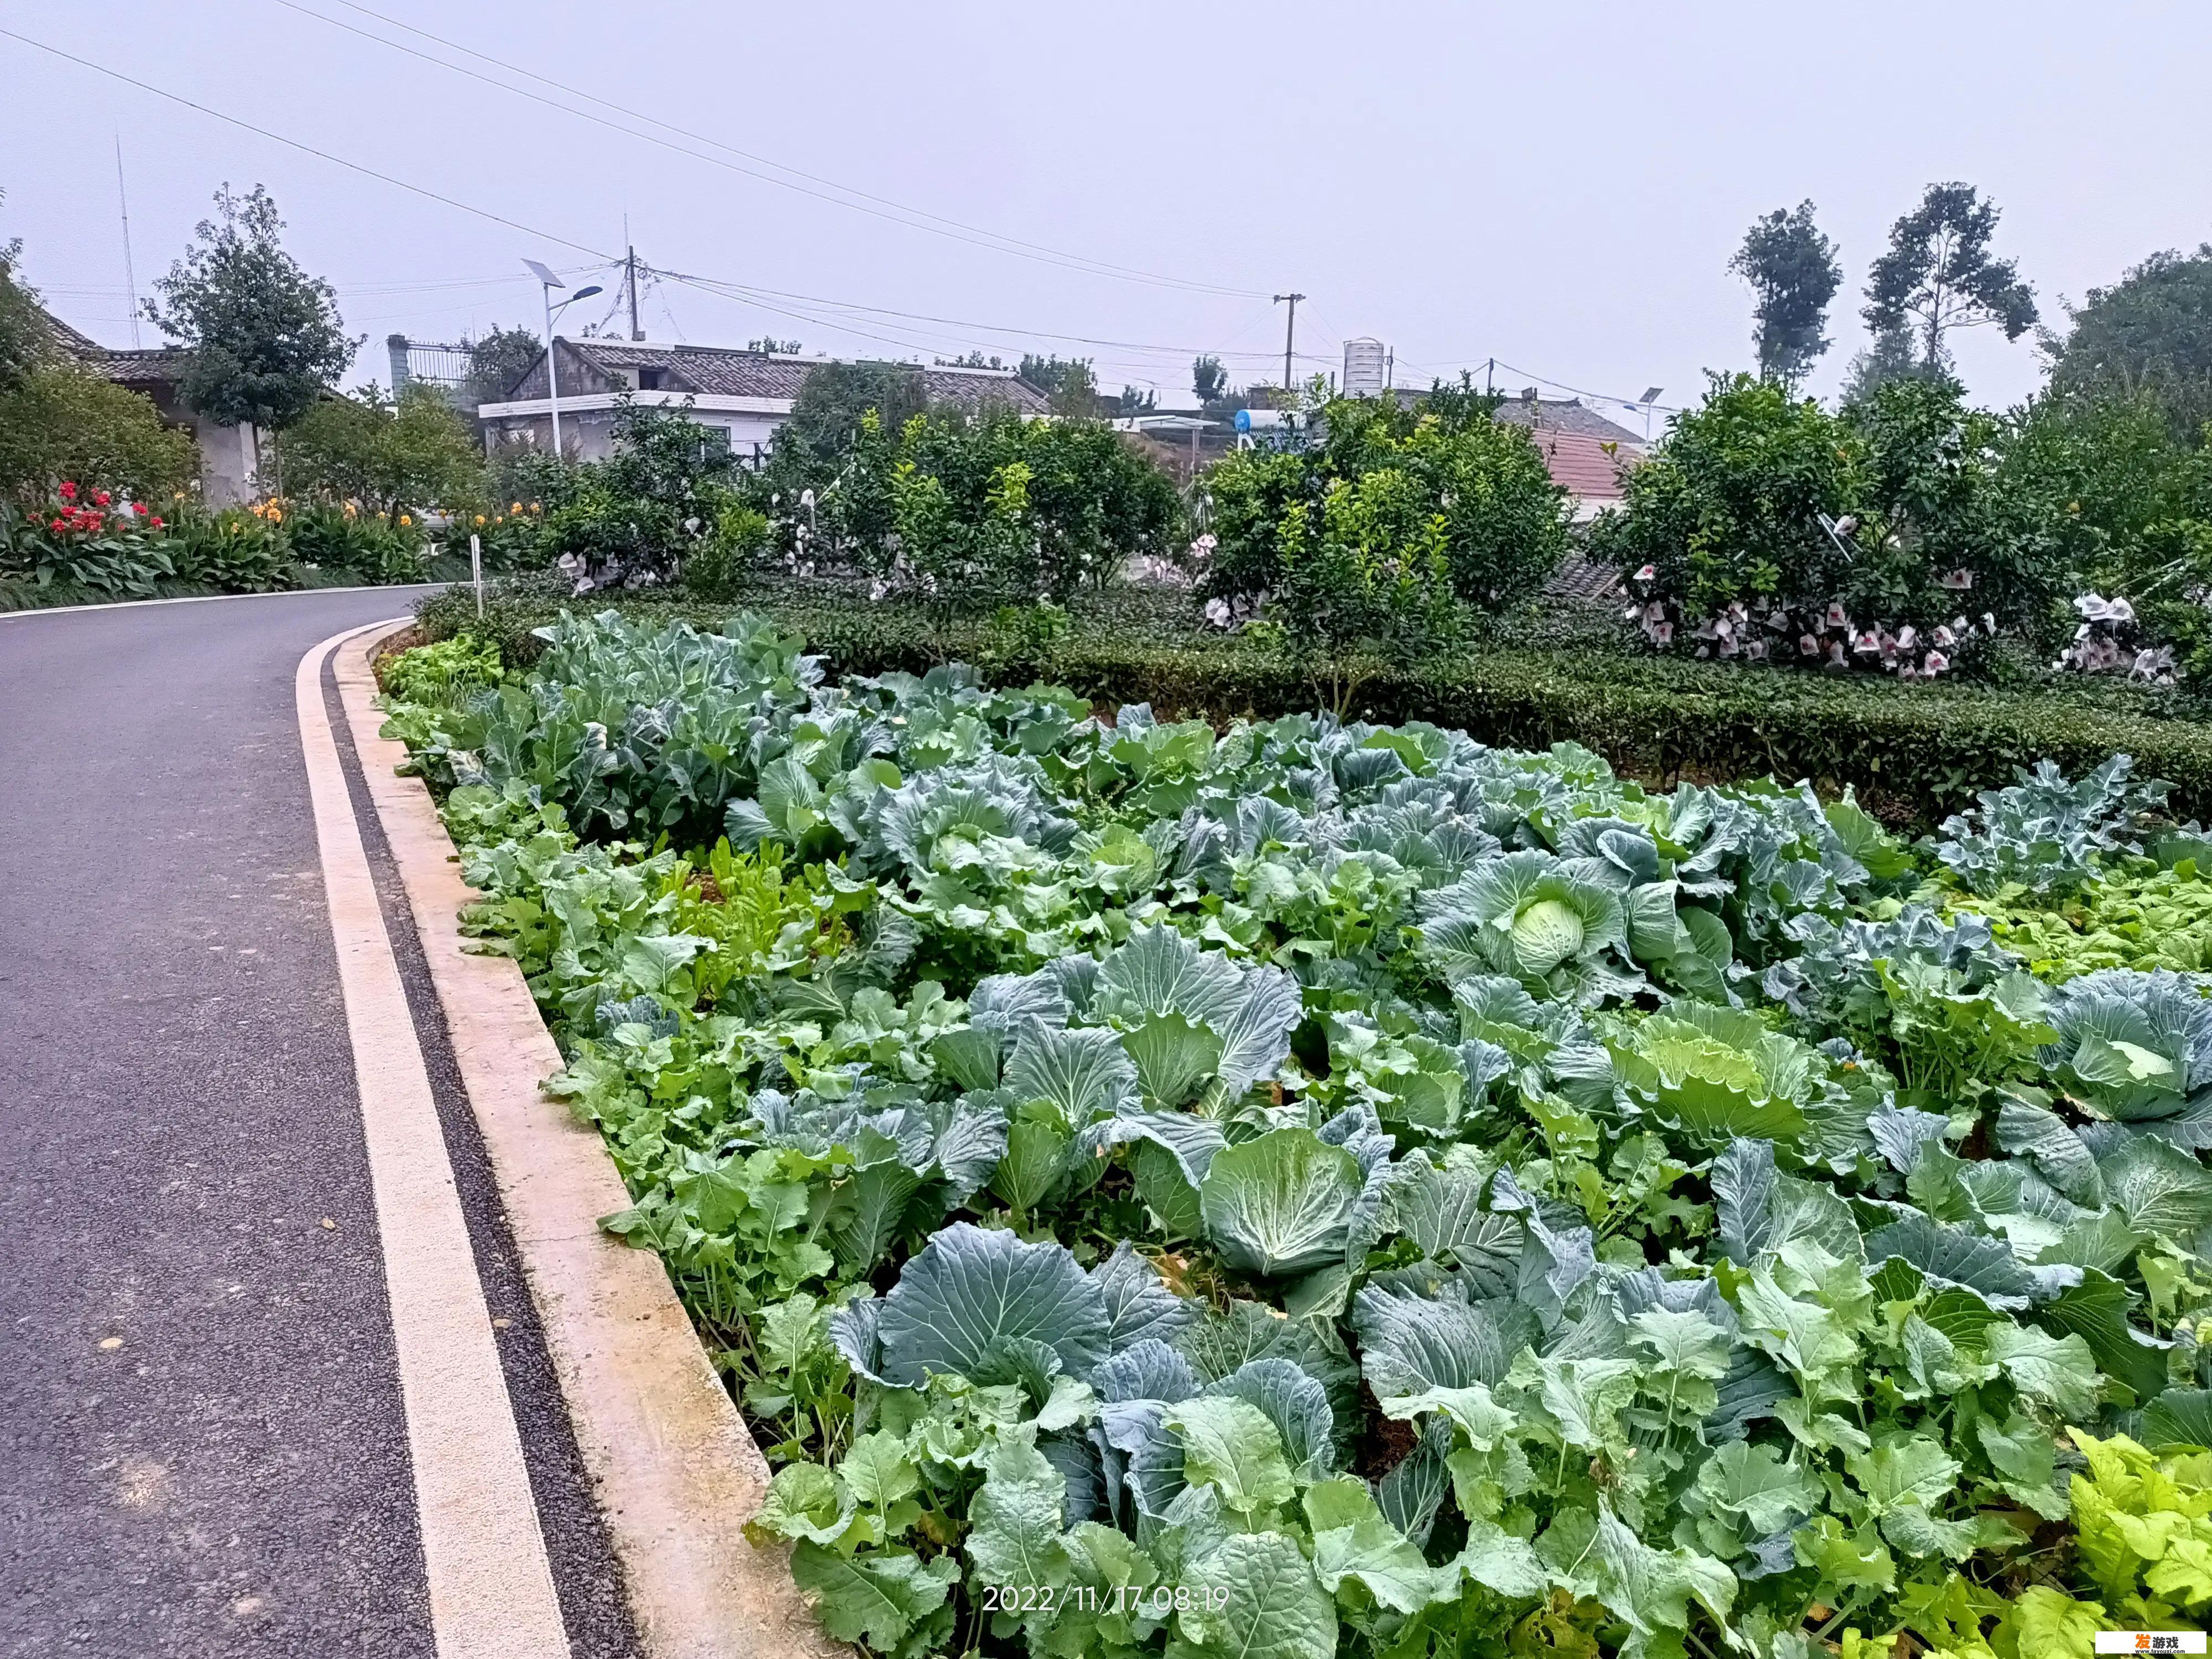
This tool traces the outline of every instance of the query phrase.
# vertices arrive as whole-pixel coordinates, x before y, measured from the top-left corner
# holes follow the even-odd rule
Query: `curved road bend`
[[[294,696],[301,653],[334,633],[406,611],[416,589],[125,607],[0,618],[0,1655],[429,1656],[435,1648],[368,1160]],[[620,1593],[432,1006],[404,903],[383,908],[414,1009],[504,1368],[569,1638],[578,1656],[634,1651]],[[371,813],[363,825],[380,888],[389,878]]]

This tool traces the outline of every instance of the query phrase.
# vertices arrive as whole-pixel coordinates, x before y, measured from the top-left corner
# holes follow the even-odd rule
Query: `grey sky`
[[[2003,208],[1998,251],[2018,258],[2050,318],[2152,250],[2212,239],[2204,91],[2212,80],[2212,9],[2142,4],[1511,4],[731,5],[362,0],[375,11],[720,142],[917,209],[1080,257],[1253,295],[1121,280],[916,231],[640,142],[371,43],[274,0],[20,0],[0,5],[0,26],[550,234],[532,235],[405,193],[0,38],[0,238],[22,236],[28,275],[62,315],[109,343],[129,343],[112,143],[124,144],[139,289],[167,267],[221,180],[270,186],[302,262],[337,283],[349,325],[372,337],[355,376],[383,378],[386,333],[439,338],[538,317],[523,254],[569,269],[618,249],[625,211],[641,258],[670,269],[810,297],[775,311],[671,282],[646,300],[648,335],[736,344],[768,333],[848,356],[1060,350],[1095,357],[1102,377],[1184,393],[1194,350],[1227,352],[1235,380],[1279,375],[1283,312],[1267,295],[1298,289],[1302,372],[1333,363],[1345,334],[1374,334],[1396,349],[1401,382],[1500,359],[1551,382],[1629,397],[1656,383],[1672,404],[1749,356],[1747,295],[1723,266],[1753,216],[1811,196],[1847,267],[1815,390],[1832,391],[1859,343],[1860,287],[1891,222],[1930,179],[1972,180]],[[1977,396],[2008,403],[2037,383],[2033,348],[1978,330],[1960,356]],[[327,0],[295,3],[445,58],[453,54]],[[822,299],[957,320],[835,316]]]

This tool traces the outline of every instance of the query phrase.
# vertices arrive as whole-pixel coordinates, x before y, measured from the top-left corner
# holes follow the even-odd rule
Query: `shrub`
[[[179,577],[210,584],[230,592],[273,592],[295,587],[295,556],[280,508],[232,507],[212,511],[194,506],[181,507],[168,529],[168,545]]]
[[[467,424],[439,390],[426,385],[406,386],[394,398],[373,384],[357,397],[331,395],[317,403],[276,440],[285,489],[293,497],[354,502],[360,510],[395,521],[403,511],[415,516],[430,508],[472,508],[485,498],[485,470],[480,452]]]
[[[1303,501],[1286,507],[1275,541],[1279,592],[1274,611],[1294,654],[1331,709],[1342,718],[1358,685],[1370,676],[1376,659],[1422,661],[1459,637],[1462,609],[1453,591],[1443,514],[1430,513],[1417,481],[1399,468],[1382,468],[1333,483],[1317,513]]]
[[[735,500],[723,505],[717,514],[712,532],[689,555],[683,569],[683,586],[687,592],[706,599],[733,599],[761,564],[773,542],[773,529],[767,516]]]
[[[1118,580],[1132,557],[1164,549],[1177,537],[1182,508],[1171,482],[1100,422],[1030,420],[995,409],[975,416],[936,413],[911,418],[890,442],[873,417],[865,418],[848,468],[825,498],[839,501],[831,528],[840,548],[886,586],[929,595],[944,605],[979,611],[1018,598],[1066,599],[1078,591],[1099,589]]]
[[[1396,560],[1426,561],[1408,537],[1427,543],[1432,531],[1452,587],[1463,601],[1482,611],[1503,611],[1522,604],[1540,589],[1565,552],[1568,514],[1564,492],[1552,483],[1541,457],[1524,430],[1492,418],[1492,399],[1434,392],[1409,410],[1387,400],[1340,399],[1328,403],[1317,418],[1325,435],[1304,448],[1234,452],[1207,471],[1201,483],[1216,546],[1204,587],[1210,596],[1242,604],[1284,591],[1286,578],[1281,532],[1290,509],[1303,506],[1316,521],[1338,484],[1349,484],[1358,499],[1390,500],[1389,518],[1402,529]],[[1362,483],[1371,472],[1393,475],[1366,495]]]
[[[1844,557],[1820,527],[1820,517],[1842,518],[1863,494],[1863,448],[1844,422],[1810,399],[1795,399],[1774,382],[1742,376],[1717,377],[1698,409],[1677,417],[1651,456],[1625,477],[1623,507],[1601,515],[1592,531],[1592,550],[1634,581],[1639,570],[1652,570],[1646,591],[1678,605],[1683,619],[1698,623],[1720,616],[1732,602],[1828,589],[1838,580]]]
[[[2079,587],[2129,601],[2134,626],[2125,631],[2172,647],[2184,678],[2212,676],[2212,617],[2204,602],[2212,584],[2212,452],[2177,441],[2160,406],[2148,397],[2051,396],[2039,399],[2023,413],[2004,461],[2004,471],[2019,494],[2050,504],[2048,517],[2063,537],[2067,563]],[[2061,611],[2059,625],[2071,630],[2075,618]]]
[[[420,533],[354,508],[349,503],[313,502],[292,508],[283,520],[293,557],[302,564],[349,574],[369,584],[422,580],[428,573],[428,550]]]
[[[1984,652],[1998,628],[2039,635],[2069,573],[2070,543],[2063,510],[2035,473],[2003,466],[2015,431],[2004,419],[1965,407],[1960,387],[1946,377],[1908,376],[1886,381],[1839,415],[1747,376],[1717,376],[1701,407],[1677,418],[1653,456],[1628,476],[1623,507],[1604,514],[1592,532],[1593,549],[1627,578],[1645,635],[1659,647],[1723,659],[1777,659],[1886,669],[1910,677],[1944,672],[1968,652]]]
[[[198,471],[198,449],[188,434],[165,425],[150,400],[68,362],[44,362],[30,370],[12,387],[0,393],[0,490],[28,505],[64,480],[147,502],[165,501],[190,485]]]
[[[646,585],[671,581],[692,552],[703,542],[729,496],[736,465],[726,446],[682,410],[623,402],[614,422],[615,453],[608,460],[572,469],[573,483],[566,499],[546,513],[541,548],[547,556],[565,560],[590,586]]]
[[[1383,662],[1358,688],[1351,707],[1364,718],[1459,726],[1487,741],[1536,749],[1577,741],[1644,779],[1802,776],[1831,791],[1851,784],[1890,821],[1927,828],[2045,756],[2071,775],[2087,774],[2118,751],[2135,754],[2142,775],[2172,781],[2176,816],[2212,817],[2212,720],[2202,702],[2174,692],[2143,693],[2090,683],[2007,690],[1960,684],[1900,687],[1879,678],[1747,676],[1731,664],[1626,656],[1587,644],[1553,650],[1486,647],[1424,664]],[[1024,652],[1012,633],[822,585],[748,597],[829,658],[840,673],[923,672],[949,659],[991,660],[1001,681],[1051,678],[1108,707],[1142,702],[1184,717],[1272,716],[1315,707],[1316,686],[1296,658],[1253,641],[1199,635],[1169,596],[1134,593],[1071,601],[1073,630]],[[510,665],[532,662],[543,646],[532,635],[565,608],[556,592],[494,592],[484,622],[475,620],[472,596],[457,590],[424,601],[417,614],[429,638],[469,629],[498,640]],[[624,599],[633,614],[678,615],[712,629],[729,614],[724,607]]]

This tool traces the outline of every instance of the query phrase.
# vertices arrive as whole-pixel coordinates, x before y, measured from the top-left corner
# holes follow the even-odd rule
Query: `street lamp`
[[[557,459],[562,453],[558,404],[557,377],[552,328],[554,313],[568,304],[603,293],[601,285],[591,285],[577,290],[557,305],[550,298],[553,290],[567,286],[548,266],[526,258],[522,261],[541,284],[544,305],[544,321],[549,381],[549,404],[551,416],[552,451]]]
[[[1645,440],[1648,446],[1650,439],[1651,415],[1656,400],[1664,388],[1654,386],[1646,389],[1641,401],[1644,406],[1645,430]]]

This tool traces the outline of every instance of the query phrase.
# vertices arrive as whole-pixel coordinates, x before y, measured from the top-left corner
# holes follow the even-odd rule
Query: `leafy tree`
[[[373,383],[359,397],[328,396],[287,429],[277,441],[288,492],[356,502],[364,509],[391,518],[430,507],[457,507],[483,500],[486,472],[468,424],[436,388],[410,384],[394,399]]]
[[[1948,367],[1944,336],[1961,327],[1996,323],[2014,341],[2039,319],[2032,287],[2018,276],[2014,261],[1994,258],[1990,249],[2000,211],[1969,185],[1955,182],[1928,185],[1920,205],[1893,224],[1890,246],[1874,264],[1863,317],[1877,339],[1902,331],[1913,338],[1922,367],[1936,370]]]
[[[1018,368],[1019,377],[1045,393],[1054,413],[1073,418],[1091,418],[1099,411],[1097,385],[1091,361],[1024,354]]]
[[[2072,329],[2052,346],[2051,388],[2064,396],[2107,398],[2143,396],[2153,400],[2181,441],[2197,444],[2212,415],[2212,242],[2189,256],[2174,250],[2156,253],[2126,272],[2121,282],[2109,289],[2093,289],[2072,318]]]
[[[998,355],[988,355],[977,348],[955,359],[938,359],[939,366],[973,368],[1002,369],[1006,365]]]
[[[543,548],[548,555],[576,554],[600,580],[665,581],[678,575],[688,556],[714,538],[721,514],[732,503],[738,465],[727,446],[690,416],[688,405],[640,405],[626,399],[618,407],[614,426],[615,453],[607,460],[579,467],[568,500],[547,515]]]
[[[1825,331],[1827,310],[1841,282],[1841,268],[1832,242],[1814,225],[1813,204],[1808,198],[1793,210],[1776,210],[1753,222],[1729,267],[1750,286],[1755,296],[1754,340],[1760,374],[1788,389],[1798,385],[1831,343]]]
[[[1454,587],[1447,520],[1418,476],[1397,466],[1381,466],[1330,482],[1318,507],[1305,500],[1290,503],[1275,529],[1273,552],[1279,585],[1274,611],[1291,646],[1340,719],[1377,659],[1419,659],[1457,641],[1463,633],[1464,609]]]
[[[1034,421],[1001,410],[974,417],[939,415],[911,420],[891,442],[878,429],[854,450],[858,466],[832,492],[841,530],[859,528],[863,509],[880,526],[884,501],[897,541],[882,534],[854,546],[863,562],[890,581],[915,583],[947,602],[975,606],[1018,598],[1063,599],[1075,592],[1109,586],[1133,556],[1163,551],[1180,532],[1181,504],[1172,482],[1098,421]]]
[[[53,485],[64,481],[99,487],[146,502],[161,503],[189,487],[198,472],[198,452],[189,434],[164,424],[152,401],[69,362],[50,360],[36,363],[0,393],[0,492],[22,498],[43,498]]]
[[[1227,375],[1220,359],[1210,355],[1201,355],[1194,359],[1193,368],[1194,390],[1201,405],[1217,402],[1224,397],[1227,389]]]
[[[460,400],[464,407],[472,410],[483,403],[501,401],[543,354],[543,343],[537,331],[523,326],[496,328],[471,344],[469,367]]]
[[[1940,369],[1930,370],[1921,363],[1912,336],[1905,328],[1894,328],[1876,336],[1868,347],[1853,355],[1841,393],[1841,402],[1848,406],[1865,401],[1877,387],[1893,380],[1942,373]]]
[[[1632,580],[1640,568],[1656,567],[1655,591],[1679,602],[1685,622],[1702,622],[1737,599],[1790,595],[1832,582],[1837,556],[1820,523],[1820,515],[1842,518],[1863,498],[1863,447],[1848,425],[1810,399],[1795,399],[1775,381],[1716,374],[1701,405],[1674,419],[1663,441],[1625,479],[1622,507],[1602,515],[1592,528],[1593,551]]]
[[[216,194],[216,217],[201,222],[185,252],[156,285],[163,300],[146,301],[144,314],[192,354],[179,389],[187,406],[222,425],[253,424],[258,453],[261,429],[281,429],[304,416],[345,370],[362,341],[346,337],[329,283],[308,276],[281,244],[283,223],[273,199],[261,185],[240,198],[226,183]]]
[[[810,371],[796,398],[791,417],[775,434],[771,470],[778,487],[793,492],[824,483],[857,440],[865,414],[873,410],[883,428],[894,433],[928,407],[922,373],[914,365],[886,362],[830,362]]]
[[[34,290],[21,283],[17,275],[22,243],[17,239],[0,245],[0,392],[19,386],[32,370],[50,356],[52,343]]]
[[[1623,507],[1603,516],[1591,532],[1594,552],[1619,567],[1639,599],[1662,606],[1676,646],[1729,657],[1754,646],[1795,661],[1809,634],[1816,662],[1843,638],[1826,613],[1838,604],[1855,627],[1913,625],[1921,637],[1957,615],[1990,612],[2014,629],[2039,629],[2072,563],[2067,515],[2047,478],[2006,465],[2017,435],[2007,419],[1967,407],[1955,380],[1916,373],[1887,380],[1835,415],[1751,375],[1717,376],[1701,406],[1675,419],[1664,441],[1626,479]],[[1789,625],[1765,623],[1778,608]],[[1822,519],[1846,524],[1832,535]]]
[[[796,339],[787,340],[769,337],[748,341],[746,349],[766,354],[797,355],[803,349],[801,343]]]
[[[1449,387],[1406,410],[1392,400],[1339,399],[1321,410],[1322,442],[1304,449],[1235,451],[1209,470],[1202,480],[1217,544],[1206,586],[1210,596],[1240,602],[1285,592],[1285,525],[1303,525],[1292,536],[1297,547],[1358,546],[1370,562],[1377,557],[1376,526],[1387,521],[1400,525],[1406,538],[1425,538],[1434,523],[1452,586],[1460,599],[1482,611],[1504,611],[1534,595],[1566,551],[1568,508],[1526,430],[1491,418],[1495,399]],[[1403,477],[1382,495],[1363,495],[1358,488],[1367,474],[1384,470]],[[1328,501],[1340,482],[1355,488],[1331,520]],[[1361,514],[1359,534],[1345,542],[1347,512]],[[1386,497],[1395,518],[1376,519]],[[1402,550],[1390,559],[1425,562]]]

